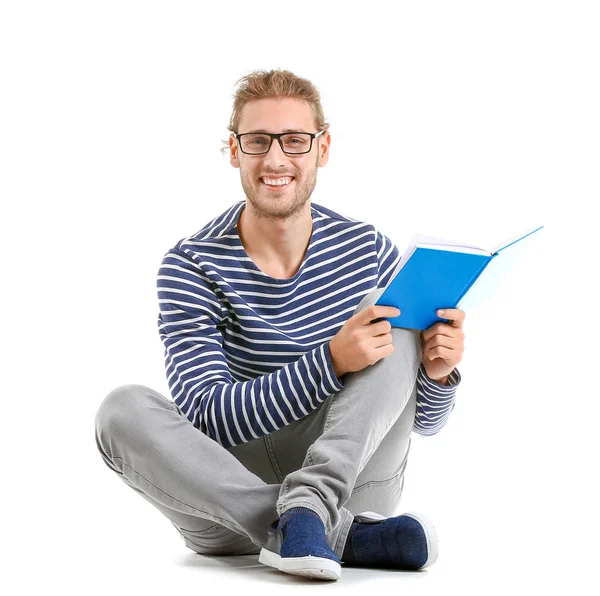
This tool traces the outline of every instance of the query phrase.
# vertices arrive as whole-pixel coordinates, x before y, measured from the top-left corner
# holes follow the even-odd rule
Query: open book
[[[478,247],[418,234],[414,235],[384,291],[375,304],[398,307],[401,312],[400,316],[388,318],[393,327],[409,328],[423,330],[440,321],[448,322],[436,314],[439,308],[458,308],[466,311],[480,305],[493,293],[527,248],[533,235],[544,227],[540,226],[512,238],[489,251]]]

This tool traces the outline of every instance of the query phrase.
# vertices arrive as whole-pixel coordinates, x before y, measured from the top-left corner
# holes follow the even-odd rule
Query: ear
[[[329,156],[329,152],[331,141],[331,134],[327,131],[318,139],[319,143],[319,149],[318,166],[322,167],[328,162]]]
[[[238,168],[240,167],[239,157],[239,147],[237,141],[233,135],[234,134],[230,134],[229,140],[230,158],[230,163],[233,167]]]

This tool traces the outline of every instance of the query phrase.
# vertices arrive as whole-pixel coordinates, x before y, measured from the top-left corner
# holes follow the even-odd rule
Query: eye
[[[283,142],[287,145],[291,145],[293,144],[298,146],[301,145],[306,146],[308,143],[308,139],[301,137],[286,137]]]

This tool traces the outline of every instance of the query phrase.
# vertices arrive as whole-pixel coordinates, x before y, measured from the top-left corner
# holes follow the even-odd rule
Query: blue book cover
[[[487,300],[512,268],[527,246],[532,235],[544,227],[539,226],[507,241],[490,251],[473,246],[463,245],[450,241],[419,235],[414,236],[384,291],[375,304],[400,308],[401,316],[388,318],[393,327],[423,330],[440,321],[448,322],[436,314],[439,308],[460,308],[466,312]]]

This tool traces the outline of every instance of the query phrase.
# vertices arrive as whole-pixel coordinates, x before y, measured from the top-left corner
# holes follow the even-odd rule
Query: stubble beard
[[[293,195],[284,197],[282,193],[287,193],[287,189],[280,193],[274,193],[272,198],[264,198],[260,196],[262,182],[258,181],[256,187],[240,165],[241,181],[247,200],[252,206],[254,215],[260,219],[273,220],[282,220],[293,219],[299,216],[313,192],[316,185],[318,162],[318,155],[313,168],[306,174],[306,178],[300,182],[298,178],[294,178],[295,190]]]

